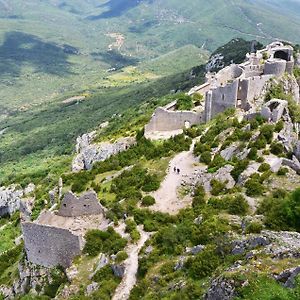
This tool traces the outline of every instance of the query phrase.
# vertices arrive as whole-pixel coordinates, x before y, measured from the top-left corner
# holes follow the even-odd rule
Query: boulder
[[[239,153],[238,146],[238,145],[239,144],[235,143],[231,145],[227,148],[221,151],[220,154],[224,160],[225,159],[227,161],[231,160],[233,156]]]
[[[122,264],[115,264],[111,266],[113,272],[116,277],[123,278],[123,277],[125,273],[125,266]]]
[[[186,253],[191,255],[195,255],[201,252],[205,249],[205,246],[201,245],[196,245],[198,246],[191,247],[187,247],[186,249]]]
[[[298,159],[294,156],[293,156],[292,160],[284,158],[283,157],[282,164],[282,165],[287,166],[291,168],[293,170],[299,175],[300,175],[300,163]]]
[[[290,288],[294,288],[295,286],[295,279],[300,273],[300,266],[290,269],[288,269],[280,273],[279,275],[275,276],[275,279],[283,284],[285,287]]]
[[[245,171],[244,170],[240,176],[239,176],[238,180],[238,184],[242,185],[243,184],[249,179],[249,177],[255,173],[257,173],[259,168],[260,164],[256,162],[254,162],[250,164]]]
[[[86,296],[90,296],[91,294],[97,290],[98,290],[99,286],[100,285],[96,282],[93,282],[87,286],[86,291]]]

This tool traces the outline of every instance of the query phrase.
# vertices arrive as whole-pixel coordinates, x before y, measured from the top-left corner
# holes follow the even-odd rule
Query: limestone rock
[[[87,286],[86,291],[86,295],[89,296],[99,288],[99,284],[96,282],[92,282],[91,284]]]
[[[288,102],[285,100],[275,99],[273,99],[269,101],[262,107],[261,114],[265,119],[270,120],[275,123],[276,123],[280,120],[281,120],[284,114],[288,114]]]
[[[294,170],[297,174],[300,174],[300,163],[298,159],[294,156],[293,156],[292,160],[284,158],[283,157],[282,164],[285,166],[287,166]]]
[[[117,265],[117,264],[111,266],[113,272],[116,277],[123,278],[123,277],[125,273],[125,266],[121,264]]]
[[[243,184],[247,181],[249,177],[258,171],[260,164],[255,162],[249,165],[246,170],[242,172],[238,179],[238,184],[242,185]]]
[[[188,247],[186,249],[186,253],[191,255],[195,255],[201,252],[205,249],[205,246],[203,245],[196,245],[198,246],[190,247],[192,248]]]
[[[296,276],[300,274],[300,266],[298,266],[298,267],[286,270],[280,273],[279,275],[275,276],[275,279],[280,282],[283,283],[284,286],[288,288],[294,288],[295,286],[295,280]]]
[[[24,195],[26,196],[34,192],[36,187],[35,184],[31,183],[24,189]]]
[[[7,187],[1,187],[0,190],[0,216],[3,216],[8,214],[11,215],[15,212],[20,209],[20,201],[24,194],[23,190],[19,189],[14,185],[11,186],[6,188]]]
[[[218,277],[211,282],[211,285],[208,291],[204,297],[205,300],[230,300],[234,298],[235,296],[235,284],[234,280],[230,279],[226,279],[222,277]]]
[[[107,159],[111,156],[126,150],[136,142],[135,138],[130,137],[118,139],[115,143],[104,142],[99,144],[91,144],[93,135],[84,135],[78,138],[76,148],[77,155],[73,161],[72,168],[73,172],[77,172],[83,170],[90,170],[95,162],[103,161]]]
[[[223,158],[227,161],[231,160],[233,156],[237,154],[239,152],[238,149],[238,143],[235,143],[231,145],[227,148],[221,151],[220,154]]]
[[[187,258],[185,256],[181,256],[177,262],[176,263],[174,267],[174,269],[175,271],[180,270],[182,270],[186,261],[187,261]]]

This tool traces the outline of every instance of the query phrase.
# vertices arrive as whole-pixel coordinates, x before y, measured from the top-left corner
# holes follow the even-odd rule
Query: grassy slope
[[[286,6],[280,1],[267,2],[259,0],[248,2],[237,0],[227,1],[217,0],[212,2],[188,0],[183,2],[178,0],[154,1],[150,4],[146,1],[114,18],[108,18],[91,21],[88,17],[99,15],[108,9],[102,5],[107,1],[84,0],[68,1],[57,0],[45,1],[30,0],[25,2],[18,0],[0,2],[0,44],[4,43],[7,47],[0,46],[0,88],[1,108],[11,111],[25,104],[24,110],[29,105],[50,101],[61,95],[67,96],[83,89],[93,89],[106,75],[106,70],[117,63],[120,58],[107,53],[108,45],[115,41],[104,34],[118,31],[125,36],[125,42],[121,49],[123,63],[130,64],[137,60],[142,60],[156,57],[188,44],[193,44],[199,47],[203,45],[205,49],[212,50],[234,37],[241,36],[250,40],[256,35],[261,35],[256,24],[261,23],[264,31],[269,35],[299,42],[298,27],[300,20],[297,1],[285,0]],[[80,55],[70,55],[63,52],[60,47],[65,44],[70,45],[79,49]],[[58,72],[51,72],[54,66],[59,64]],[[23,55],[24,47],[29,49],[25,58]],[[53,52],[48,50],[54,46]],[[12,48],[17,51],[11,53]]]

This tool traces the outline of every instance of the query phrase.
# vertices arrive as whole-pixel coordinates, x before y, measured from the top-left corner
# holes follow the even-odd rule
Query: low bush
[[[200,157],[200,162],[202,162],[208,165],[210,164],[212,157],[211,153],[209,151],[205,151],[207,152],[202,153]]]
[[[284,123],[283,120],[281,120],[277,122],[275,126],[275,130],[276,132],[280,132],[284,127]]]
[[[120,263],[124,261],[128,258],[128,253],[127,255],[126,251],[122,251],[118,252],[115,259],[116,263]]]
[[[86,243],[83,252],[91,256],[97,256],[100,252],[108,254],[114,254],[122,250],[126,245],[127,241],[123,238],[117,233],[116,233],[112,227],[108,227],[107,231],[94,230],[90,230],[86,233],[85,237]]]
[[[257,222],[252,222],[246,225],[245,233],[246,232],[248,234],[253,233],[257,234],[261,232],[263,229],[263,225],[261,223]]]
[[[188,273],[192,278],[197,280],[202,279],[208,276],[211,276],[218,266],[220,265],[221,261],[214,248],[210,247],[208,247],[203,251],[198,254],[194,257],[193,258],[189,258],[186,264],[186,268],[188,272]]]
[[[212,179],[210,182],[211,188],[212,186],[211,194],[215,196],[217,196],[226,192],[227,188],[226,190],[226,184],[222,182],[215,179]]]
[[[194,106],[193,102],[192,97],[189,96],[183,93],[182,93],[177,96],[176,110],[191,110]]]
[[[258,171],[261,172],[269,171],[271,167],[270,166],[268,163],[262,163],[259,168]]]
[[[249,152],[247,158],[251,160],[256,160],[257,158],[257,153],[258,149],[256,147],[252,147]]]
[[[277,175],[280,176],[285,176],[287,173],[288,175],[289,169],[285,167],[282,167],[278,170]]]
[[[249,160],[242,160],[238,161],[235,165],[234,168],[231,172],[231,176],[233,177],[236,182],[237,182],[239,177],[243,172],[244,171],[246,170],[249,164]]]
[[[155,204],[155,198],[151,196],[148,195],[146,196],[142,199],[142,206],[147,206],[145,207],[151,206]]]
[[[270,148],[270,152],[275,155],[281,155],[283,153],[284,149],[283,145],[280,143],[275,143],[275,142],[271,144]]]
[[[206,203],[206,193],[204,187],[201,185],[197,185],[194,192],[193,197],[192,207],[195,209],[198,207],[201,207],[205,205]]]
[[[247,180],[245,184],[246,191],[246,195],[252,197],[254,197],[262,195],[264,191],[264,187],[260,181],[255,178],[251,178]]]

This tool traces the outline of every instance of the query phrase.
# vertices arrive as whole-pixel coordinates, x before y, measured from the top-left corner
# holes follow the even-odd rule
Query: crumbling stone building
[[[108,225],[103,208],[99,202],[95,191],[91,191],[84,194],[79,198],[70,192],[65,195],[59,210],[55,212],[47,211],[43,212],[35,222],[23,222],[22,227],[25,250],[28,261],[46,267],[62,266],[66,268],[70,266],[74,258],[80,254],[84,246],[84,236],[87,230],[92,229],[105,229]]]
[[[210,121],[213,117],[229,108],[240,108],[243,110],[248,111],[255,106],[256,99],[259,98],[270,79],[274,77],[280,77],[285,73],[291,74],[295,63],[293,55],[293,48],[288,45],[284,45],[280,42],[274,42],[258,52],[247,54],[245,62],[239,65],[233,64],[224,68],[215,74],[207,73],[205,83],[190,90],[189,95],[199,93],[205,97],[205,105],[193,111],[174,111],[174,105],[158,108],[154,113],[150,122],[145,126],[145,136],[149,135],[153,132],[158,131],[166,131],[182,129],[189,126]],[[298,98],[300,93],[297,93]]]

